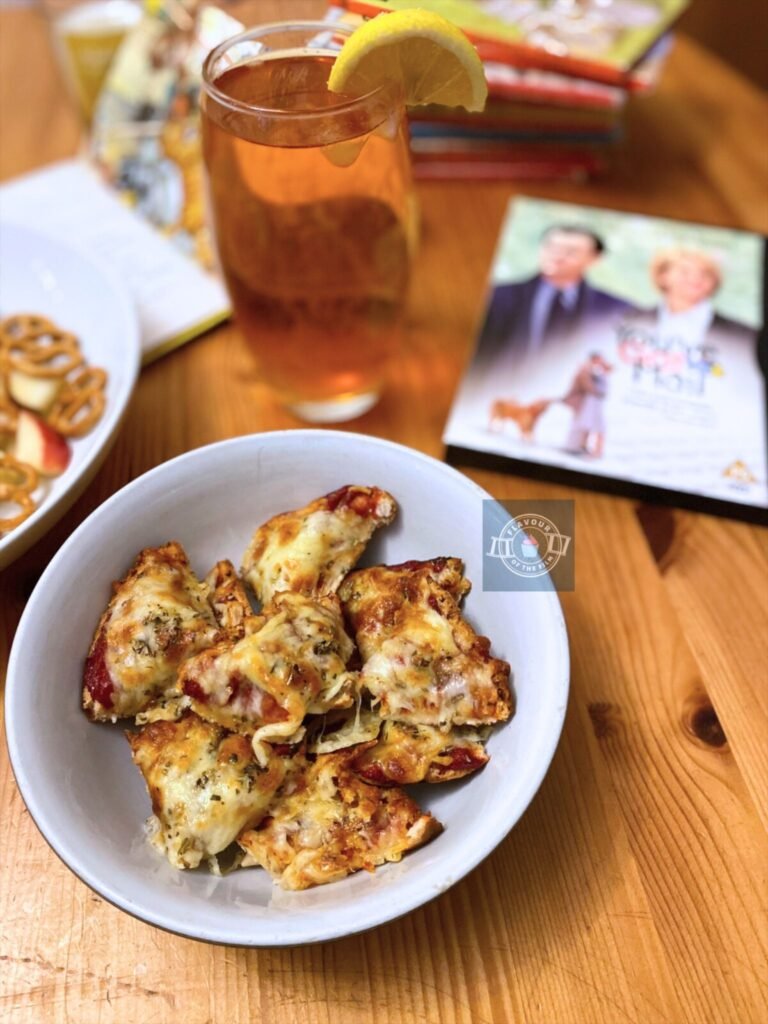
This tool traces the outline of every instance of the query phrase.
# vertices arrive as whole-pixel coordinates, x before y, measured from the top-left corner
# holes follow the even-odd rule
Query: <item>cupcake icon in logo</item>
[[[520,544],[520,551],[522,558],[528,561],[535,561],[539,559],[539,543],[537,539],[529,533],[526,533]]]
[[[548,575],[567,553],[572,539],[570,535],[562,533],[554,521],[546,516],[535,513],[515,514],[508,520],[499,533],[490,537],[490,547],[484,554],[490,559],[498,559],[511,573],[524,578],[534,578]]]
[[[483,506],[483,591],[524,591],[573,590],[575,585],[574,548],[575,517],[573,500],[551,499],[511,499],[507,500],[485,499]]]

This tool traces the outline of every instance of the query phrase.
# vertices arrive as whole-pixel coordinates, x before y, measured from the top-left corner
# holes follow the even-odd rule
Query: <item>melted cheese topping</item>
[[[255,761],[247,741],[241,737],[224,735],[224,731],[188,712],[179,722],[158,721],[129,736],[133,757],[146,782],[157,822],[152,840],[176,868],[195,868],[202,860],[223,851],[242,830],[252,827],[261,819],[285,775],[285,762],[280,758],[272,757],[265,769]]]
[[[318,499],[304,508],[278,515],[256,530],[243,561],[243,575],[264,606],[271,603],[277,594],[288,591],[313,596],[334,593],[346,573],[354,566],[377,527],[392,521],[398,508],[392,496],[376,488],[350,486]]]
[[[372,695],[373,703],[383,718],[443,727],[499,721],[510,717],[509,665],[490,656],[488,640],[478,636],[461,616],[458,601],[469,588],[458,559],[437,559],[433,561],[392,567],[379,566],[349,574],[340,590],[344,610],[353,627],[364,662],[360,677],[363,688]]]
[[[178,680],[181,689],[192,698],[197,713],[230,729],[254,736],[254,749],[262,760],[265,755],[261,743],[291,737],[308,712],[321,713],[332,708],[351,706],[356,690],[356,674],[348,671],[346,666],[353,652],[353,644],[345,632],[337,599],[329,597],[317,602],[291,593],[277,599],[260,629],[234,644],[219,645],[190,660],[183,667]]]
[[[397,784],[402,785],[423,782],[441,782],[460,778],[482,767],[488,761],[488,756],[472,730],[459,728],[444,730],[435,727],[387,720],[383,725],[381,735],[377,743],[356,756],[352,762],[353,769],[369,782],[380,785]]]
[[[335,881],[361,869],[371,870],[388,861],[399,861],[405,852],[425,842],[441,831],[441,826],[430,814],[422,812],[406,793],[396,788],[384,789],[366,784],[355,776],[348,767],[349,753],[320,755],[315,762],[298,767],[274,802],[260,829],[246,832],[237,840],[247,854],[242,866],[258,864],[266,868],[284,889],[296,890]]]
[[[364,743],[370,745],[370,741],[377,739],[383,723],[377,713],[361,709],[359,699],[353,710],[339,713],[343,716],[338,721],[329,720],[330,716],[326,716],[322,721],[322,727],[313,734],[308,746],[310,752],[316,754],[324,754],[346,749]]]
[[[173,693],[177,669],[185,659],[220,640],[221,634],[208,601],[208,588],[196,578],[181,546],[175,542],[161,547],[142,551],[130,573],[116,586],[114,595],[99,625],[89,657],[103,659],[102,671],[111,686],[109,694],[92,694],[88,688],[89,674],[86,670],[85,707],[93,718],[112,719],[134,715],[146,709],[152,701]]]

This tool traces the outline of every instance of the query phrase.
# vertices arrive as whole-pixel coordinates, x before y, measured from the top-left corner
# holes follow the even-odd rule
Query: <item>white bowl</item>
[[[452,886],[494,849],[525,811],[547,771],[560,734],[567,701],[569,664],[566,630],[556,593],[482,592],[482,508],[485,492],[453,469],[411,449],[365,436],[317,430],[298,430],[237,438],[193,451],[160,466],[126,486],[94,512],[64,544],[38,583],[18,628],[9,663],[6,697],[6,729],[13,770],[30,813],[52,848],[79,877],[107,900],[147,922],[196,939],[248,946],[292,945],[334,938],[364,930],[412,910]],[[141,826],[150,812],[148,797],[120,727],[91,724],[79,708],[83,662],[95,625],[110,596],[110,582],[124,574],[141,548],[174,539],[181,540],[199,574],[225,556],[238,563],[254,527],[275,513],[298,506],[346,483],[376,484],[394,493],[402,509],[395,526],[380,532],[364,562],[396,562],[448,554],[461,557],[474,584],[465,611],[477,629],[492,638],[494,652],[512,663],[518,711],[510,722],[496,728],[488,746],[492,759],[480,773],[461,782],[418,787],[416,796],[446,827],[440,836],[398,863],[298,894],[278,890],[264,870],[247,868],[220,879],[202,871],[175,872],[145,841]]]
[[[4,222],[0,226],[0,313],[3,317],[17,313],[37,313],[50,317],[59,327],[78,336],[88,363],[105,368],[108,374],[105,411],[101,419],[85,437],[72,440],[72,460],[63,474],[45,483],[45,493],[38,507],[30,517],[0,540],[0,571],[43,536],[75,501],[95,474],[113,443],[133,390],[140,363],[140,339],[138,321],[132,301],[123,283],[87,254],[67,242],[52,238],[18,225]]]

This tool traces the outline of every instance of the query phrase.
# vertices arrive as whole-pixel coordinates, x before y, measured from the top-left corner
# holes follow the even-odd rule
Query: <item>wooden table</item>
[[[491,473],[470,473],[497,497],[576,497],[578,540],[577,591],[562,598],[573,648],[572,692],[563,738],[545,782],[522,821],[480,868],[430,904],[368,934],[309,948],[252,951],[208,946],[166,934],[124,915],[90,892],[60,863],[34,827],[17,792],[4,750],[0,757],[0,1020],[22,1022],[338,1024],[512,1024],[682,1024],[761,1024],[768,1019],[766,896],[768,801],[768,723],[766,573],[768,534],[757,528]],[[768,105],[744,80],[697,46],[681,38],[656,96],[632,102],[628,137],[612,176],[599,184],[527,186],[525,193],[768,231],[767,152],[759,137]],[[413,293],[409,349],[382,404],[351,427],[441,456],[441,428],[473,334],[498,227],[513,187],[448,184],[422,187],[423,240]],[[87,514],[128,480],[187,449],[234,435],[300,424],[274,405],[255,379],[237,329],[227,325],[144,371],[121,436],[103,469],[78,504],[38,547],[0,576],[0,662],[3,666],[23,604],[51,555]],[[9,10],[0,19],[2,53],[0,177],[4,179],[74,152],[78,125],[60,90],[42,23],[32,11]],[[280,16],[300,14],[317,3],[279,3]]]

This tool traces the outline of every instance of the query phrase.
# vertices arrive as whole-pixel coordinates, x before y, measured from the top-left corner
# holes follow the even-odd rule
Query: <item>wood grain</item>
[[[364,935],[312,947],[255,951],[208,946],[158,931],[113,908],[83,886],[46,847],[19,798],[4,749],[0,757],[0,1020],[21,1024],[152,1024],[174,1020],[190,1024],[403,1024],[761,1024],[768,1019],[767,853],[768,711],[766,680],[766,531],[694,514],[636,507],[632,502],[472,470],[471,475],[498,497],[574,497],[577,517],[577,590],[563,597],[573,657],[572,694],[561,744],[542,788],[518,826],[478,869],[429,905]],[[680,39],[657,95],[631,103],[627,138],[610,177],[597,184],[531,185],[528,194],[768,231],[768,151],[756,145],[756,127],[768,114],[766,99],[701,48]],[[487,270],[511,187],[446,184],[420,188],[422,239],[411,299],[409,343],[381,405],[347,428],[384,436],[441,456],[440,433],[481,311]],[[144,371],[120,437],[106,464],[78,503],[38,546],[0,576],[0,664],[3,668],[26,599],[52,554],[90,511],[131,478],[184,450],[237,434],[299,425],[260,386],[236,328],[228,324]],[[74,152],[78,124],[58,81],[40,15],[25,9],[0,13],[0,179]],[[233,8],[247,18],[312,14],[318,3],[258,1]]]
[[[712,701],[710,715],[705,704],[691,704],[687,726],[694,734],[698,730],[709,731],[713,744],[728,743],[764,824],[768,826],[768,698],[768,603],[765,596],[768,577],[768,537],[765,531],[753,530],[745,525],[677,511],[667,511],[671,529],[668,546],[658,559],[663,581],[702,674],[702,680]],[[661,510],[653,509],[656,521]]]

